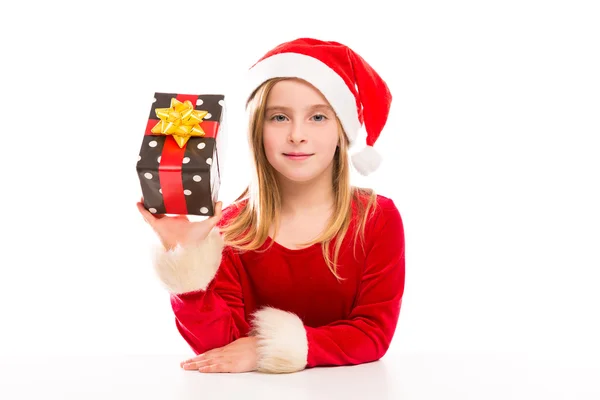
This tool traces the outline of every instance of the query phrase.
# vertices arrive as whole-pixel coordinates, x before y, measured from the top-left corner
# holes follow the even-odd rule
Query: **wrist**
[[[213,229],[206,231],[206,227],[200,225],[191,230],[190,233],[180,244],[183,247],[191,246],[195,246],[199,245],[208,239],[211,235],[218,234],[218,233],[213,232]]]

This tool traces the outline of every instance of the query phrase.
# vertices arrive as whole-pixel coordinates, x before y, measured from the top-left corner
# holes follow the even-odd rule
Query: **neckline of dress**
[[[321,247],[321,243],[316,243],[310,246],[297,249],[287,248],[289,247],[284,246],[276,241],[269,235],[268,237],[267,235],[267,240],[276,248],[284,252],[286,252],[292,254],[296,254],[313,251],[316,249]]]

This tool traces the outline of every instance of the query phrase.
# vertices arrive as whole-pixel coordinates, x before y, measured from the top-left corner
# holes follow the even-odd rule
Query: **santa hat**
[[[387,121],[392,98],[389,88],[375,70],[360,56],[348,47],[337,42],[320,40],[309,38],[301,38],[278,45],[267,53],[250,68],[247,75],[247,90],[249,94],[268,79],[279,77],[295,77],[305,80],[320,90],[335,111],[349,140],[351,148],[356,142],[359,130],[363,124],[367,134],[365,147],[351,157],[354,166],[358,172],[365,176],[376,170],[383,159],[373,147]]]

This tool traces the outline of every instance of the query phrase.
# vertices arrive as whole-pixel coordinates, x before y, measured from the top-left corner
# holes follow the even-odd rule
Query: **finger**
[[[214,226],[218,223],[222,216],[222,202],[220,201],[218,201],[215,206],[215,211],[213,215],[213,216],[210,217],[209,220],[212,224]]]
[[[143,202],[140,202],[136,203],[138,209],[141,214],[146,222],[150,224],[154,219],[155,218],[153,214],[151,213],[144,207]]]
[[[212,364],[216,364],[221,363],[227,358],[221,355],[213,355],[215,356],[208,357],[198,358],[192,361],[183,363],[182,368],[186,370],[196,370],[200,368]]]
[[[191,358],[185,360],[180,363],[180,366],[182,366],[185,364],[197,361],[204,359],[204,353],[199,355],[198,355]]]
[[[202,356],[197,356],[192,358],[191,358],[184,361],[180,362],[180,367],[182,367],[182,368],[187,364],[193,363],[194,362],[199,361],[203,359]]]
[[[218,201],[216,205],[215,215],[216,217],[220,217],[222,213],[222,205],[223,205],[222,201]]]
[[[199,368],[198,371],[204,373],[222,373],[233,372],[231,367],[231,363],[227,362],[223,363],[210,364]]]
[[[195,357],[188,359],[181,362],[180,363],[180,367],[182,368],[186,368],[184,367],[188,366],[193,363],[201,360],[201,358],[199,357]]]
[[[180,363],[180,366],[190,363],[204,360],[214,358],[221,355],[223,348],[216,348],[186,360]]]
[[[197,370],[200,368],[215,362],[215,360],[213,359],[203,359],[201,360],[193,361],[185,363],[181,366],[184,370]]]

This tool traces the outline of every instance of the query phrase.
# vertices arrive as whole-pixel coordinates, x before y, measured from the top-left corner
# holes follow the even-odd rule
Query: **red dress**
[[[159,277],[170,293],[177,329],[196,354],[225,345],[243,336],[254,335],[259,336],[258,361],[259,371],[276,373],[297,371],[310,367],[358,364],[378,360],[386,353],[397,326],[405,282],[405,249],[403,223],[399,211],[391,199],[378,195],[376,213],[366,224],[364,250],[358,242],[355,256],[352,249],[355,225],[354,217],[343,243],[338,261],[338,273],[344,280],[338,281],[326,265],[320,244],[299,250],[287,248],[268,238],[260,250],[240,253],[229,247],[225,247],[217,229],[213,230],[206,240],[197,246],[166,251],[161,247],[155,255],[154,265]],[[226,223],[244,203],[225,208],[220,224]],[[272,241],[273,247],[261,253]]]

